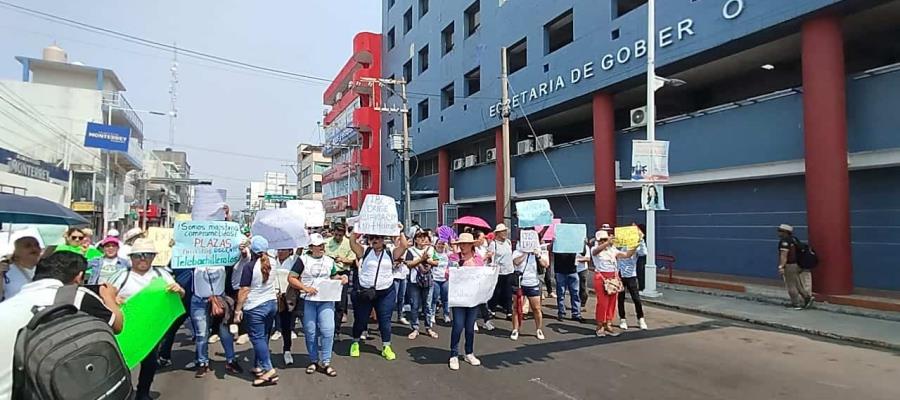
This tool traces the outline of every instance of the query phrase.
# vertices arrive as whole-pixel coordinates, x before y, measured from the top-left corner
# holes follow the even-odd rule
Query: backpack
[[[131,399],[133,390],[130,372],[125,363],[110,326],[105,322],[78,310],[74,304],[78,287],[73,285],[66,285],[58,290],[53,304],[38,311],[25,327],[19,330],[15,345],[13,371],[13,398],[26,400],[102,399],[106,400]]]
[[[818,258],[814,249],[807,244],[795,238],[796,258],[797,264],[803,269],[812,269],[816,267],[818,263]]]

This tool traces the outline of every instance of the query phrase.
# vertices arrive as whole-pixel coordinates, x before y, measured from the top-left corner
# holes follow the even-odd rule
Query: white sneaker
[[[409,320],[405,317],[401,317],[399,320],[400,323],[406,325],[410,325],[410,324]]]
[[[539,340],[545,340],[545,337],[541,329],[539,329],[536,331],[536,335]]]
[[[196,364],[197,365],[195,361],[192,361],[185,365],[184,369],[186,369],[188,370],[196,368]]]
[[[487,331],[492,331],[496,328],[495,327],[490,321],[486,321],[483,326],[483,328]]]
[[[209,336],[208,343],[210,344],[214,344],[220,341],[220,339],[219,335],[214,335],[216,334]]]
[[[476,322],[474,326],[474,330],[475,332],[479,332],[479,328],[477,322]]]
[[[278,331],[276,331],[270,338],[270,340],[275,341],[280,340],[282,337],[281,333]]]
[[[242,334],[244,335],[240,335],[236,341],[236,344],[241,345],[247,344],[249,341],[249,335],[247,334]]]
[[[285,365],[293,365],[294,361],[292,355],[292,353],[288,351],[289,352],[284,352],[283,358],[284,356],[284,361]]]
[[[465,356],[465,361],[472,365],[473,366],[479,366],[481,365],[481,361],[473,354],[469,354]]]
[[[366,340],[368,339],[367,332],[365,331],[363,332],[362,333],[360,337],[361,340]]]
[[[450,316],[446,315],[443,317],[444,323],[448,324],[451,323],[451,319]]]
[[[236,324],[232,324],[230,325],[229,326],[229,330],[230,332],[233,336],[238,334],[239,330],[238,325]]]
[[[641,330],[647,330],[649,329],[644,318],[640,318],[639,321],[639,325]]]
[[[291,335],[291,339],[293,340],[298,338],[298,334],[297,336],[296,332],[292,332]]]
[[[628,325],[626,320],[621,318],[619,326],[621,330],[626,330],[628,329]]]
[[[449,360],[449,368],[452,370],[459,370],[460,366],[458,357],[451,357]]]
[[[518,339],[519,335],[519,331],[517,330],[513,330],[510,336],[510,339],[514,341],[515,341]]]
[[[411,310],[411,306],[408,304],[407,304],[403,306],[402,309],[403,312],[410,312]]]
[[[430,319],[431,325],[435,325],[436,324],[435,320],[436,321],[434,316],[433,315]]]

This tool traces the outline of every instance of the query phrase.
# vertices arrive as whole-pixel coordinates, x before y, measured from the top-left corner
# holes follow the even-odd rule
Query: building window
[[[388,50],[390,50],[394,48],[396,44],[395,33],[395,28],[393,27],[388,31],[387,36],[387,44]]]
[[[546,49],[547,54],[551,53],[565,46],[573,41],[574,35],[573,10],[570,9],[544,26]]]
[[[477,67],[464,75],[465,87],[465,94],[467,97],[479,92],[480,90],[480,67]]]
[[[421,122],[427,119],[429,115],[429,101],[427,98],[418,103],[418,121]]]
[[[418,51],[418,67],[419,65],[418,73],[420,74],[424,72],[428,69],[429,65],[429,49],[427,45]]]
[[[428,12],[429,8],[429,0],[419,0],[419,18],[422,18]]]
[[[452,51],[454,44],[453,40],[454,28],[454,24],[452,21],[448,26],[444,28],[441,34],[442,42],[442,56]]]
[[[317,181],[315,182],[314,183],[314,192],[317,193],[322,193],[322,182],[318,181]]]
[[[408,33],[413,27],[413,14],[412,7],[411,7],[404,13],[403,20],[404,34]]]
[[[403,66],[403,77],[406,83],[410,83],[412,79],[412,61],[410,58]]]
[[[311,173],[311,166],[305,166],[307,167],[303,168],[301,175],[303,178],[308,177]]]
[[[395,123],[393,119],[389,121],[388,121],[386,125],[386,136],[388,139],[387,143],[390,143],[389,139],[391,135],[395,134]]]
[[[394,165],[392,162],[391,164],[387,164],[386,169],[387,175],[387,179],[389,182],[394,181],[395,173]]]
[[[305,185],[302,190],[302,195],[305,196],[311,194],[312,190],[312,185]]]
[[[441,91],[441,109],[445,109],[453,105],[455,101],[454,89],[454,85],[455,84],[451,83],[445,87]]]
[[[524,38],[507,49],[507,55],[509,70],[510,74],[515,72],[527,66],[527,38]]]
[[[480,25],[480,0],[477,0],[465,10],[464,15],[465,23],[466,37],[470,36],[476,32]]]
[[[438,159],[435,157],[428,159],[420,159],[419,163],[416,168],[416,176],[424,177],[427,176],[435,175],[439,173],[438,168]]]
[[[648,0],[613,0],[612,5],[613,18],[617,18],[635,9],[648,2]]]

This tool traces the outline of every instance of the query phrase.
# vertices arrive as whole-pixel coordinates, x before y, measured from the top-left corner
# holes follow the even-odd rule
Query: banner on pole
[[[586,225],[582,224],[556,224],[556,239],[553,245],[553,253],[581,253],[583,250],[587,232]]]
[[[326,212],[322,201],[316,200],[291,200],[286,202],[286,207],[289,209],[298,209],[304,217],[305,225],[307,227],[321,227],[325,226],[325,220]]]
[[[174,232],[173,228],[150,227],[147,232],[147,236],[153,243],[157,251],[157,254],[152,263],[153,266],[167,266],[172,257],[172,248],[170,244],[174,237]]]
[[[269,249],[294,249],[302,247],[307,247],[309,243],[309,238],[305,225],[302,211],[298,209],[280,208],[281,209],[259,210],[256,215],[251,227],[251,231],[254,235],[258,235],[267,239],[269,244]]]
[[[216,189],[210,186],[201,185],[194,188],[194,198],[191,217],[195,221],[224,221],[226,217],[225,212],[227,191],[223,189]]]
[[[663,186],[656,184],[642,184],[641,203],[641,210],[666,210],[665,206]]]
[[[216,221],[180,221],[175,223],[174,234],[175,245],[172,249],[172,269],[178,269],[191,268],[199,266],[214,266],[233,265],[240,259],[239,243],[244,236],[241,232],[238,224],[234,222]]]
[[[664,141],[634,140],[632,150],[632,167],[631,180],[641,182],[667,182],[669,179],[668,156],[669,148],[669,141]]]
[[[376,195],[370,194],[365,197],[358,221],[354,225],[354,232],[365,234],[385,236],[398,236],[400,231],[396,201],[391,197],[383,195]]]
[[[622,227],[616,227],[614,231],[615,236],[614,245],[618,247],[626,247],[629,249],[637,247],[639,245],[641,232],[637,226],[626,226]]]
[[[520,240],[518,244],[518,248],[520,251],[529,252],[536,250],[540,247],[540,243],[539,239],[538,232],[533,230],[520,230]]]
[[[516,210],[518,221],[518,227],[523,228],[534,227],[540,225],[551,225],[553,222],[553,214],[550,207],[549,201],[545,199],[536,200],[522,201],[516,203]]]
[[[450,307],[472,307],[487,303],[492,296],[498,279],[499,269],[490,267],[477,266],[473,267],[453,267],[449,269],[449,275],[448,282],[449,290],[448,299]]]

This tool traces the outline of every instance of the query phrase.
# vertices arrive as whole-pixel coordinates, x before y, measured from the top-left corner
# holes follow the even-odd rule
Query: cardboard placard
[[[239,243],[244,236],[241,232],[239,224],[234,222],[216,221],[180,221],[175,223],[174,232],[175,245],[172,249],[172,269],[192,268],[198,266],[209,266],[232,265],[240,259]]]
[[[473,267],[453,267],[449,269],[448,288],[449,292],[448,299],[450,307],[472,307],[487,303],[492,296],[499,276],[499,269],[495,268],[479,266]]]
[[[177,318],[186,312],[178,294],[170,292],[165,288],[169,285],[161,278],[155,278],[143,289],[129,298],[121,307],[124,322],[123,330],[115,337],[128,367],[133,368],[141,362],[159,342]]]
[[[223,189],[216,189],[210,186],[199,185],[194,187],[194,197],[192,209],[191,219],[195,221],[225,221],[225,216],[226,198],[227,192]]]
[[[553,245],[553,253],[571,253],[576,254],[582,252],[584,247],[584,243],[586,238],[587,228],[585,224],[558,224],[556,227],[556,239]]]
[[[286,202],[286,208],[299,210],[305,221],[305,227],[321,227],[325,226],[325,218],[326,214],[323,202],[318,200],[290,200]]]
[[[536,200],[522,201],[516,203],[516,211],[518,219],[518,227],[523,228],[534,227],[540,225],[551,225],[553,222],[553,214],[550,207],[549,201],[545,199]]]
[[[174,228],[149,227],[147,233],[147,238],[153,241],[157,254],[152,263],[153,266],[167,266],[172,257],[172,248],[169,244],[174,237]]]
[[[308,246],[309,240],[308,232],[305,228],[304,218],[299,209],[279,208],[281,209],[261,210],[258,211],[251,227],[251,231],[254,236],[261,236],[267,239],[269,244],[269,249],[294,249]]]
[[[622,227],[616,227],[614,231],[615,236],[614,245],[618,247],[626,247],[629,249],[637,247],[639,245],[641,232],[637,226],[626,226]]]
[[[392,197],[381,195],[375,195],[369,194],[365,198],[358,220],[354,225],[354,232],[361,234],[365,234],[385,236],[399,236],[400,230],[396,202]]]
[[[526,252],[530,252],[535,250],[540,247],[540,243],[539,239],[538,232],[531,230],[521,230],[520,233],[520,239],[518,245],[518,250]]]

